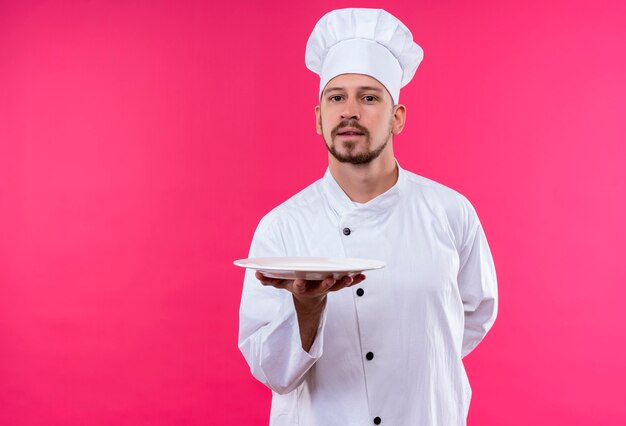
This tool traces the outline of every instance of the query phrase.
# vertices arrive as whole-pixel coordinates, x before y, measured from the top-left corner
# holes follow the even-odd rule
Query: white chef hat
[[[410,31],[403,23],[389,13],[381,9],[349,8],[331,11],[322,17],[313,30],[306,45],[305,62],[310,70],[320,75],[320,97],[325,86],[333,78],[341,74],[351,73],[366,74],[376,79],[386,87],[396,105],[399,100],[400,88],[406,85],[413,77],[423,57],[423,49],[414,42]]]

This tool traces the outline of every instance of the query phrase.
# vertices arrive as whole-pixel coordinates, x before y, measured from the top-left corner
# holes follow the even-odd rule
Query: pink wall
[[[318,79],[304,67],[304,46],[312,26],[325,11],[354,3],[315,0],[296,7],[294,2],[163,2],[84,2],[8,1],[0,2],[0,425],[266,425],[270,393],[252,378],[236,346],[238,305],[243,274],[230,261],[246,256],[254,227],[265,212],[323,174],[327,155],[313,127]],[[624,397],[626,339],[624,241],[626,106],[626,3],[622,1],[493,1],[478,2],[404,1],[386,7],[409,26],[425,51],[425,59],[413,82],[401,94],[410,114],[407,128],[395,143],[401,166],[456,188],[474,202],[490,240],[500,279],[500,315],[492,332],[466,363],[474,392],[469,425],[626,425]],[[363,1],[361,6],[381,6],[379,2]]]

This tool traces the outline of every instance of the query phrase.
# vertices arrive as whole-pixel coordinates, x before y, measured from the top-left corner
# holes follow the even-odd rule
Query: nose
[[[359,106],[357,102],[353,100],[349,99],[344,103],[344,108],[341,115],[341,119],[356,119],[356,120],[360,119],[360,115]]]

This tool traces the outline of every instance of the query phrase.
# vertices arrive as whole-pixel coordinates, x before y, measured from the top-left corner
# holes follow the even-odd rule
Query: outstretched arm
[[[353,277],[345,276],[337,280],[330,277],[323,280],[315,281],[307,281],[302,279],[290,280],[276,279],[264,276],[262,273],[257,271],[255,277],[265,286],[270,286],[288,291],[292,294],[295,309],[298,321],[299,332],[303,350],[309,351],[315,339],[325,305],[328,292],[336,291],[362,282],[365,278],[364,274],[359,274]]]

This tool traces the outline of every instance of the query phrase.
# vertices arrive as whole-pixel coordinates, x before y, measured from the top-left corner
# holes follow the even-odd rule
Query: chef
[[[477,346],[494,323],[497,310],[496,276],[489,247],[475,210],[465,197],[442,185],[401,168],[393,153],[394,137],[403,131],[407,115],[405,107],[399,103],[400,89],[411,80],[424,54],[405,25],[385,10],[363,9],[339,9],[324,15],[316,25],[306,45],[306,66],[320,76],[319,104],[315,109],[317,131],[327,148],[329,164],[323,177],[268,213],[260,222],[251,243],[250,257],[310,256],[314,257],[375,259],[386,262],[386,268],[350,277],[317,281],[273,279],[251,270],[246,271],[240,310],[239,346],[254,376],[272,390],[271,426],[391,425],[448,426],[465,425],[472,392],[461,360]]]

